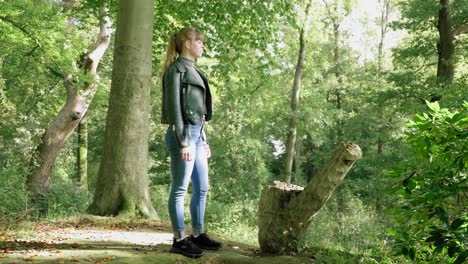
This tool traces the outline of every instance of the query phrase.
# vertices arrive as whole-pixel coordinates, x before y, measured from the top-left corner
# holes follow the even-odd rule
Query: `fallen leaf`
[[[8,257],[8,254],[4,253],[5,254],[1,254],[0,257],[0,258],[4,258]]]

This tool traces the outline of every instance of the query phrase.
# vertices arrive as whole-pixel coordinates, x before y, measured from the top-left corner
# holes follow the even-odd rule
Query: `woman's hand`
[[[183,160],[187,161],[191,161],[194,156],[195,149],[194,145],[190,145],[190,146],[180,149],[181,156]]]
[[[210,158],[211,156],[211,152],[210,147],[206,142],[205,144],[205,149],[207,158]]]

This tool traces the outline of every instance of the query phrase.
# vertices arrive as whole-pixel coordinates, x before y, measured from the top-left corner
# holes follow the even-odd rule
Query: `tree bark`
[[[447,82],[452,82],[454,75],[454,60],[453,58],[455,49],[454,40],[454,33],[452,23],[452,19],[450,9],[450,0],[440,0],[440,5],[438,23],[437,27],[439,32],[439,41],[437,45],[438,53],[438,61],[437,76],[440,81]]]
[[[158,217],[151,201],[148,188],[149,183],[147,171],[148,142],[149,132],[149,107],[152,65],[152,40],[154,4],[152,0],[119,0],[119,13],[115,44],[112,77],[112,81],[102,157],[96,185],[94,200],[88,211],[93,214],[100,215],[106,215],[133,216],[138,215],[153,218]]]
[[[33,153],[31,163],[31,172],[28,176],[27,181],[27,186],[30,193],[30,199],[32,203],[39,203],[41,213],[47,213],[47,203],[44,199],[49,185],[49,177],[56,159],[70,135],[77,126],[88,109],[89,103],[96,92],[97,86],[92,83],[85,83],[83,87],[79,90],[74,88],[75,82],[70,74],[67,74],[64,79],[64,84],[67,91],[67,100],[65,104],[54,120],[49,124],[44,133],[41,141]],[[110,42],[111,30],[111,21],[107,15],[108,11],[106,7],[101,7],[99,12],[101,16],[100,21],[100,33],[94,49],[86,58],[83,67],[85,75],[89,75],[96,79],[97,77],[96,70]]]
[[[302,167],[301,158],[301,141],[297,141],[295,145],[294,162],[294,171],[295,181],[298,182],[300,177],[302,176],[302,172],[301,165]]]
[[[382,2],[382,7],[380,11],[380,39],[378,47],[377,64],[378,62],[378,70],[377,74],[380,76],[382,75],[383,67],[383,47],[385,42],[385,38],[388,31],[388,23],[391,6],[391,0],[381,0],[378,2]],[[379,124],[377,129],[378,133],[377,146],[377,154],[382,154],[384,149],[385,142],[382,135],[385,129],[383,124]],[[380,117],[380,120],[383,121],[383,117]],[[383,113],[378,113],[381,114]]]
[[[305,188],[275,181],[274,185],[265,186],[262,191],[259,206],[259,214],[258,218],[259,234],[258,233],[259,243],[262,251],[272,253],[288,253],[297,251],[299,244],[304,237],[307,229],[315,216],[328,200],[335,189],[342,181],[356,160],[362,158],[362,153],[358,145],[351,143],[341,143],[324,166],[312,179]]]
[[[87,178],[88,180],[87,173],[87,163],[88,141],[88,126],[86,114],[82,119],[78,126],[77,135],[78,133],[77,156],[77,181],[81,188],[87,189],[88,187]]]
[[[378,74],[380,75],[382,71],[383,57],[383,47],[385,42],[385,38],[388,31],[388,23],[390,10],[390,6],[391,0],[381,0],[378,2],[382,2],[382,7],[380,11],[380,39],[378,47],[377,61],[378,65]]]
[[[286,183],[290,183],[291,181],[293,161],[294,159],[294,150],[296,142],[297,132],[297,117],[299,109],[299,97],[301,85],[302,72],[303,72],[305,56],[305,36],[308,26],[308,20],[312,0],[307,5],[305,13],[306,17],[306,20],[303,26],[299,31],[299,50],[298,59],[296,67],[292,94],[291,101],[291,112],[289,130],[288,137],[286,143],[286,154],[285,175],[285,179]]]

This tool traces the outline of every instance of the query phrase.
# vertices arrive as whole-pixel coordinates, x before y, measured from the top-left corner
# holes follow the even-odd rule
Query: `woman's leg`
[[[183,238],[187,235],[185,234],[184,213],[184,198],[187,190],[194,165],[194,160],[190,161],[184,161],[181,157],[180,151],[172,133],[171,129],[168,129],[165,140],[168,151],[169,151],[171,163],[171,171],[172,181],[171,190],[168,202],[169,214],[174,234],[174,238],[179,239]]]
[[[194,168],[192,174],[192,184],[193,190],[192,197],[190,205],[191,219],[193,235],[196,236],[204,232],[204,220],[206,201],[207,193],[209,188],[208,177],[208,163],[205,146],[200,136],[196,138],[196,148],[195,161]]]

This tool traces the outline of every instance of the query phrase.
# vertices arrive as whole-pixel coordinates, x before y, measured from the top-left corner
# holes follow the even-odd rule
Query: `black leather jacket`
[[[212,112],[212,100],[207,77],[193,65],[193,61],[180,57],[166,70],[163,77],[162,108],[161,123],[171,125],[179,148],[188,147],[190,144],[190,125],[203,125],[205,121],[211,120]]]

